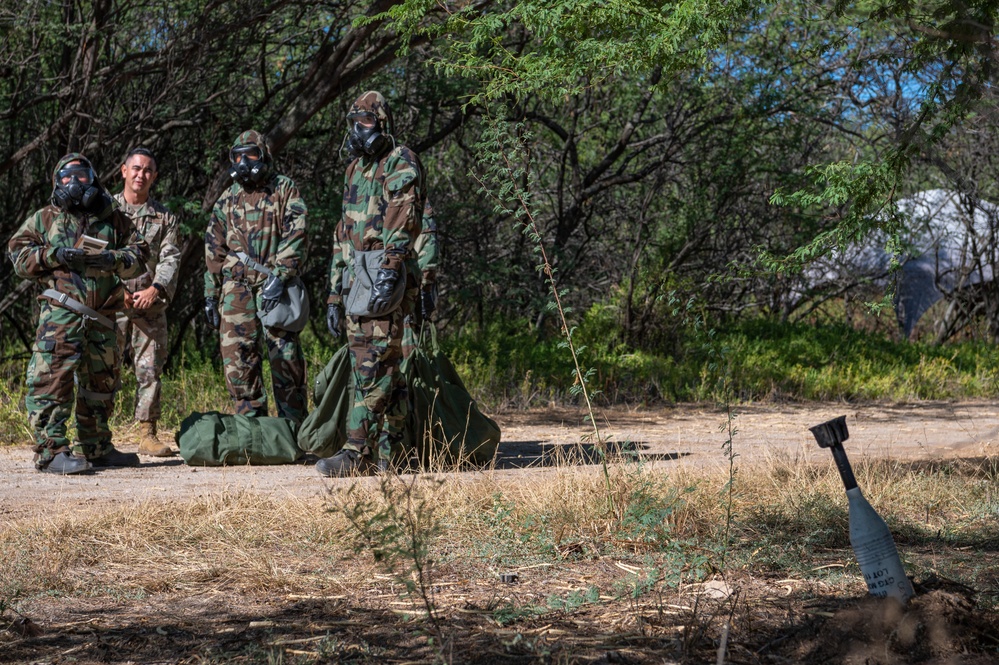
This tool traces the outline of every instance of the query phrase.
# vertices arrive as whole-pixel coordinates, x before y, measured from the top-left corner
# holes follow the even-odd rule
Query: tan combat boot
[[[157,430],[155,422],[150,422],[140,421],[139,445],[138,452],[143,455],[158,457],[167,457],[175,455],[175,451],[168,446],[160,442],[157,437]]]

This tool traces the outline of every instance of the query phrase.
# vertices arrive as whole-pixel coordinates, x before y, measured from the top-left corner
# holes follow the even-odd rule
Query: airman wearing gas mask
[[[405,146],[395,144],[390,108],[381,94],[372,90],[361,95],[348,112],[345,145],[352,158],[345,175],[342,218],[337,227],[327,303],[327,325],[335,336],[346,334],[354,369],[353,404],[347,420],[347,442],[341,451],[317,463],[318,472],[327,476],[343,476],[376,468],[386,470],[394,453],[400,451],[407,409],[407,387],[400,370],[404,326],[415,316],[421,275],[414,250],[426,199],[425,174],[417,154]]]
[[[115,313],[124,307],[125,291],[121,282],[144,272],[149,248],[128,217],[119,210],[99,181],[90,161],[74,152],[60,159],[53,173],[51,204],[31,215],[9,241],[8,250],[17,276],[39,282],[43,289],[39,298],[40,312],[32,356],[28,366],[26,407],[34,435],[35,467],[41,471],[63,474],[81,473],[95,467],[138,465],[138,456],[115,449],[108,421],[119,382],[119,356],[114,321]],[[75,403],[78,441],[67,440],[67,423]]]
[[[271,367],[272,384],[278,415],[300,424],[307,411],[306,367],[297,332],[262,325],[257,312],[273,309],[284,293],[286,283],[304,269],[307,249],[306,236],[307,207],[293,181],[275,172],[271,155],[263,136],[252,130],[242,133],[232,145],[229,156],[232,184],[215,203],[205,238],[206,273],[204,283],[205,313],[208,324],[219,331],[227,387],[239,414],[268,416],[267,399],[263,388],[261,342],[265,343]]]

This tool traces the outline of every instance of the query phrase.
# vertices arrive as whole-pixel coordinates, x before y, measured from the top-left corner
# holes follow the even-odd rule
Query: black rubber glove
[[[433,290],[425,290],[421,292],[421,310],[422,316],[425,321],[429,321],[431,314],[435,311],[436,305],[436,299]]]
[[[400,276],[399,271],[386,268],[380,268],[377,274],[376,280],[372,286],[372,291],[368,306],[368,310],[376,316],[383,312],[389,306],[396,283]]]
[[[268,278],[263,287],[261,293],[261,305],[264,312],[270,312],[278,303],[284,292],[284,285],[280,278],[272,274]]]
[[[221,319],[218,307],[219,302],[217,298],[209,298],[205,298],[204,310],[208,324],[214,329],[216,330],[220,329]]]
[[[84,262],[87,267],[95,269],[102,272],[113,272],[117,266],[117,261],[115,256],[110,250],[104,250],[95,254],[87,254],[84,258]]]
[[[65,267],[74,272],[83,273],[86,267],[84,261],[85,251],[81,249],[66,247],[61,247],[56,249],[56,260],[58,264]]]
[[[327,308],[326,320],[328,329],[332,336],[337,339],[341,338],[345,332],[344,319],[344,313],[343,306],[339,304],[329,304]]]

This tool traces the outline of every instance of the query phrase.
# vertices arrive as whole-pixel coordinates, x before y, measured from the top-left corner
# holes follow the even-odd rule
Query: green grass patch
[[[995,398],[999,392],[999,348],[982,342],[960,342],[941,346],[893,340],[886,335],[855,330],[845,325],[780,324],[762,320],[750,321],[706,333],[692,333],[672,356],[623,346],[605,324],[606,312],[596,307],[587,314],[576,333],[583,346],[583,367],[592,371],[589,381],[602,403],[797,400],[864,400],[893,401]],[[446,350],[473,393],[492,406],[526,407],[573,400],[570,390],[575,380],[568,355],[557,337],[541,337],[525,322],[495,322],[484,329],[464,330],[446,339]]]

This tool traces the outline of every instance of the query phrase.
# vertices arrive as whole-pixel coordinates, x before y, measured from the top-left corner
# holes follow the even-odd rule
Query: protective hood
[[[348,113],[348,117],[353,114],[367,112],[374,113],[379,120],[383,131],[390,135],[394,134],[394,124],[390,108],[385,98],[380,92],[374,91],[367,91],[357,98]]]
[[[92,163],[83,155],[79,153],[70,153],[60,158],[51,175],[51,182],[54,189],[58,181],[57,173],[69,163],[74,161],[78,161],[94,170],[93,169]]]
[[[56,207],[70,214],[97,214],[102,212],[110,202],[110,198],[104,190],[90,161],[80,153],[69,153],[59,160],[52,174],[52,188],[51,203]],[[79,166],[66,167],[72,162],[78,162]]]
[[[263,136],[255,130],[247,130],[240,134],[230,150],[230,166],[229,176],[245,188],[254,189],[263,185],[270,178],[271,155]],[[252,159],[248,156],[251,153],[260,159]]]
[[[263,159],[266,163],[271,164],[272,160],[271,154],[263,135],[255,130],[248,130],[241,133],[233,144],[232,148],[254,145],[258,147],[263,155]]]

